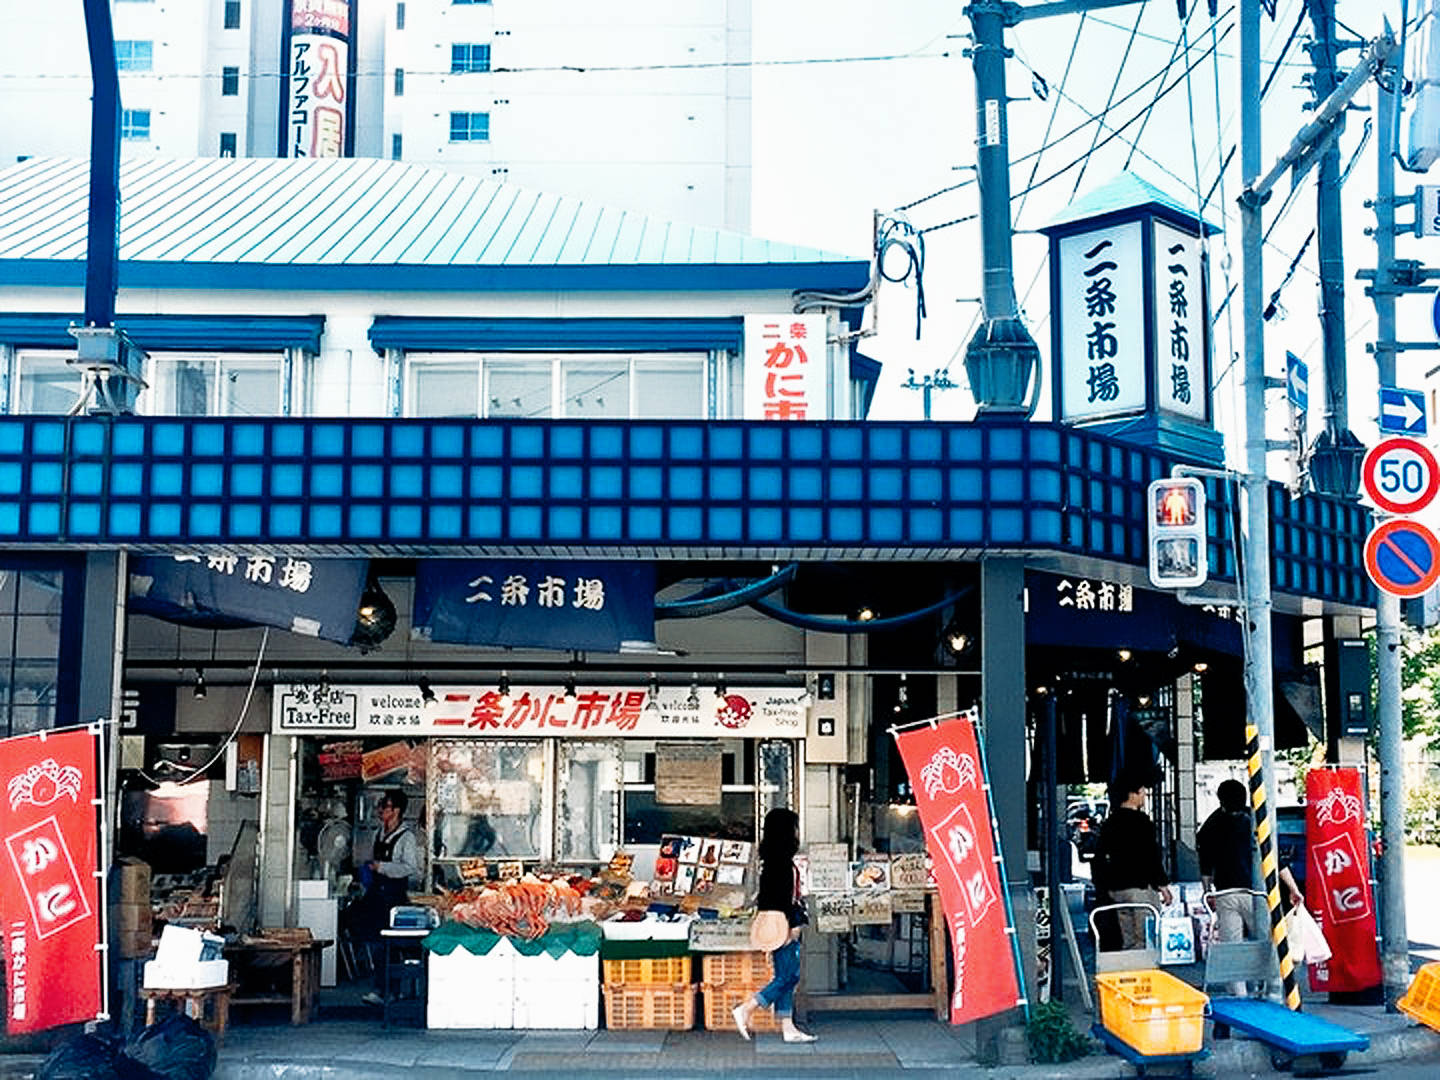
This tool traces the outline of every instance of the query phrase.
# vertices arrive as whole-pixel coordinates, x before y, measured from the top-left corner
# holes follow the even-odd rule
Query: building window
[[[116,40],[115,45],[117,68],[122,71],[140,72],[153,70],[153,45],[152,41],[126,40]]]
[[[702,419],[706,414],[705,382],[706,356],[698,354],[616,354],[528,356],[504,355],[477,357],[414,353],[406,358],[408,379],[405,415],[429,417],[537,418],[589,419],[620,418]]]
[[[68,642],[64,617],[65,574],[60,569],[20,568],[12,564],[0,570],[0,684],[6,689],[0,696],[0,735],[11,736],[53,728],[57,725],[58,697],[62,693],[60,659],[75,642]]]
[[[219,149],[219,156],[223,158],[235,158],[237,150],[237,137],[236,133],[230,132],[220,132]]]
[[[452,112],[450,116],[449,142],[489,142],[490,113],[482,112],[478,113]]]
[[[153,356],[147,365],[147,388],[141,395],[136,407],[141,414],[185,416],[277,416],[281,410],[281,383],[284,367],[281,355],[212,354],[208,355],[162,355]]]
[[[221,90],[222,96],[238,96],[239,90],[239,66],[224,66],[222,70],[222,79]]]
[[[394,160],[402,160],[402,135],[399,133],[393,133],[391,143],[391,158]]]
[[[395,14],[395,29],[400,30],[405,30],[405,22],[406,6],[404,0],[399,0],[396,5]]]
[[[11,411],[22,414],[64,415],[68,413],[80,398],[82,383],[80,372],[67,360],[67,354],[59,352],[22,351],[17,354],[14,398]]]
[[[228,30],[241,28],[241,5],[240,0],[225,0],[223,28]]]
[[[453,5],[472,4],[489,4],[492,0],[451,0]]]
[[[121,138],[125,140],[150,140],[150,122],[151,114],[149,109],[122,109],[121,116]]]
[[[403,96],[404,92],[404,69],[397,67],[394,72],[394,79],[393,92],[395,96]]]
[[[491,49],[490,44],[452,43],[451,73],[489,72],[490,68],[490,55]]]

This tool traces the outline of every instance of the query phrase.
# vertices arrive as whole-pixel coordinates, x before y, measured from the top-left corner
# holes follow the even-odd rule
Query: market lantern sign
[[[1112,229],[1085,233],[1060,241],[1060,323],[1065,349],[1061,354],[1061,419],[1082,420],[1134,413],[1144,408],[1146,399],[1141,272],[1142,249],[1140,224],[1132,223]]]

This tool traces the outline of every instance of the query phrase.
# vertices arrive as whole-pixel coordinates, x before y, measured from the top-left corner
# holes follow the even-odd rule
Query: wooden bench
[[[171,1001],[187,1015],[208,1028],[215,1034],[217,1044],[222,1043],[228,1023],[229,1008],[235,985],[231,983],[222,986],[202,988],[141,988],[140,995],[146,1006],[145,1024],[148,1028],[155,1023],[157,1004],[162,1001]],[[211,1019],[206,1020],[207,1004],[213,1006]]]

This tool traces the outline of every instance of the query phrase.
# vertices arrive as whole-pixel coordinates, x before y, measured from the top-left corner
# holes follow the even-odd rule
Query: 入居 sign
[[[0,917],[3,921],[6,989],[6,1030],[14,1035],[97,1018],[101,1004],[99,940],[101,936],[97,893],[96,736],[87,729],[23,736],[0,740],[0,783],[0,833],[5,850],[0,871]]]
[[[435,642],[617,652],[625,642],[653,642],[655,571],[652,563],[617,561],[534,561],[503,559],[422,560],[417,567],[413,625],[418,636]]]
[[[826,343],[826,318],[822,315],[745,315],[743,338],[743,400],[744,418],[750,420],[828,420],[828,353]]]
[[[282,135],[282,156],[324,158],[336,158],[346,156],[351,41],[351,0],[290,0],[285,116],[286,134]]]
[[[1059,241],[1060,392],[1062,420],[1086,420],[1141,411],[1146,407],[1146,387],[1142,263],[1142,224],[1135,222],[1069,236]]]
[[[434,686],[435,702],[427,704],[416,685],[372,686],[332,685],[278,685],[274,693],[272,731],[277,734],[515,737],[520,736],[676,738],[802,738],[806,735],[808,707],[804,688],[728,688],[722,697],[709,686],[699,686],[692,706],[689,687],[662,687],[654,697],[646,688],[577,685],[572,696],[556,685],[513,685],[503,698],[497,686]]]

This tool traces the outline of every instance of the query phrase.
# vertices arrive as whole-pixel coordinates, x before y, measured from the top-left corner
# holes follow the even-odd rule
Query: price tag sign
[[[1368,452],[1364,460],[1362,477],[1365,494],[1381,509],[1396,514],[1413,514],[1422,510],[1432,502],[1440,485],[1440,468],[1433,453],[1423,444],[1411,438],[1396,437],[1383,440]]]

